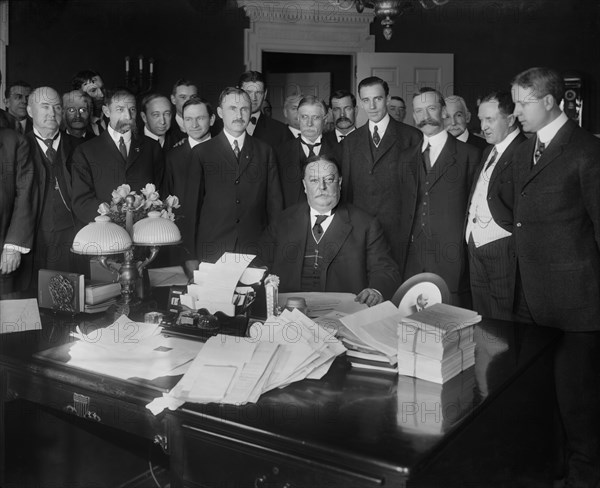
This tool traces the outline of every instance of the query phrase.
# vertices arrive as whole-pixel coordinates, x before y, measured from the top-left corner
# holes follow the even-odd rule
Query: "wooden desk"
[[[186,404],[178,410],[154,417],[144,406],[165,390],[157,384],[118,380],[32,357],[36,353],[72,340],[68,334],[79,322],[43,314],[43,330],[0,336],[0,467],[4,476],[5,442],[5,403],[17,399],[71,414],[77,423],[96,423],[109,430],[160,443],[170,456],[171,487],[227,486],[296,487],[338,486],[343,487],[405,486],[410,479],[418,486],[459,486],[474,475],[473,466],[489,471],[488,486],[493,486],[493,478],[509,479],[521,468],[518,459],[535,448],[543,461],[549,443],[539,433],[548,433],[552,410],[538,408],[551,398],[550,351],[558,334],[553,330],[513,325],[505,322],[485,321],[477,327],[477,364],[442,387],[402,376],[364,373],[351,369],[344,358],[338,358],[327,375],[320,381],[307,380],[264,394],[258,403],[243,406]],[[97,319],[84,325],[99,326],[104,319]],[[535,461],[535,455],[528,458],[527,465]]]

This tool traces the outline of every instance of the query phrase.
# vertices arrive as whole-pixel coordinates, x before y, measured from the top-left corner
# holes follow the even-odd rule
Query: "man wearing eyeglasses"
[[[63,120],[65,133],[72,137],[75,146],[96,136],[91,127],[90,123],[92,111],[92,100],[89,95],[79,90],[74,90],[63,94]]]
[[[341,151],[337,144],[325,140],[322,136],[324,120],[327,111],[323,102],[314,96],[305,96],[300,102],[298,108],[298,116],[300,131],[300,137],[284,142],[276,151],[285,208],[305,200],[301,170],[302,165],[310,156],[319,155],[326,155],[340,161]]]
[[[319,291],[356,293],[356,301],[372,306],[392,297],[400,282],[400,276],[396,265],[390,254],[390,248],[384,237],[382,228],[378,221],[361,210],[349,204],[339,204],[342,179],[335,161],[322,155],[307,158],[302,165],[302,182],[307,200],[287,208],[278,219],[267,228],[261,242],[261,258],[280,279],[280,292],[308,292]]]

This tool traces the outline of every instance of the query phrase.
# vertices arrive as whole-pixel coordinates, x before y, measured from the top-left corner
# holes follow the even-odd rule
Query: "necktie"
[[[316,221],[313,227],[312,228],[312,233],[314,238],[317,243],[322,239],[323,233],[322,222],[328,218],[328,215],[317,215],[316,217]]]
[[[373,129],[373,142],[377,148],[381,140],[381,138],[379,134],[378,133],[378,127],[375,125]]]
[[[309,159],[311,156],[316,156],[316,153],[314,152],[314,148],[321,145],[321,143],[319,142],[314,144],[310,144],[301,139],[300,139],[302,144],[304,144],[309,150],[308,155]]]
[[[255,116],[251,116],[250,118],[250,122],[251,124],[256,125],[257,122],[257,118]]]
[[[427,146],[423,152],[423,159],[426,173],[429,173],[432,169],[432,167],[430,157],[430,150],[431,146],[428,142]]]
[[[237,160],[238,160],[239,163],[240,149],[237,140],[234,140],[234,144],[233,151]]]
[[[44,139],[43,141],[47,147],[45,154],[48,159],[51,163],[54,163],[56,158],[57,153],[53,146],[54,139],[48,138],[49,139]]]
[[[538,137],[537,142],[537,147],[534,154],[534,160],[533,158],[534,165],[537,164],[537,163],[545,149],[545,143],[541,142]]]
[[[17,121],[17,132],[18,130],[19,134],[24,135],[24,129],[22,124],[20,123],[22,122]]]
[[[486,165],[484,171],[486,171],[495,163],[498,153],[498,152],[495,146],[492,151],[490,160],[489,161]]]
[[[123,136],[121,136],[119,140],[119,150],[124,160],[127,161],[127,149],[124,140]]]

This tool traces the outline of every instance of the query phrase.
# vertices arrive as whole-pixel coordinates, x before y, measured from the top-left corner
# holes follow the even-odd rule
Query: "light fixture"
[[[372,9],[376,18],[381,20],[381,24],[383,27],[383,35],[386,40],[390,40],[393,34],[392,27],[395,21],[395,18],[403,14],[404,11],[413,8],[414,5],[419,4],[425,9],[429,9],[446,4],[450,0],[353,0],[350,2],[342,0],[334,0],[334,4],[341,8],[345,8],[349,4],[354,4],[357,12],[362,13],[365,8]]]
[[[109,308],[107,313],[111,316],[116,318],[123,314],[127,315],[141,305],[141,300],[136,294],[136,288],[142,285],[142,275],[144,270],[157,256],[161,246],[181,244],[181,234],[176,224],[167,218],[162,218],[160,212],[150,211],[146,217],[133,224],[134,203],[136,198],[129,194],[125,199],[126,224],[124,228],[112,222],[108,215],[101,215],[95,218],[95,222],[88,224],[79,231],[74,239],[71,251],[77,254],[89,256],[96,256],[103,267],[111,271],[117,271],[119,275],[119,282],[121,286],[121,296],[117,303]],[[142,261],[137,262],[134,256],[135,247],[150,247],[150,255]],[[117,254],[124,254],[124,261],[120,263],[108,257]]]

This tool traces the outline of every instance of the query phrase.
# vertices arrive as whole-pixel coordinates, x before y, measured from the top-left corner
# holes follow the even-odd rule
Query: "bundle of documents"
[[[123,315],[109,326],[91,331],[82,331],[77,325],[76,332],[70,334],[79,340],[73,343],[69,351],[70,359],[67,364],[94,372],[108,375],[123,379],[132,378],[152,379],[163,376],[182,374],[180,367],[193,360],[201,346],[198,342],[161,336],[161,327],[157,325],[135,322]]]
[[[248,338],[220,335],[211,337],[202,348],[181,380],[171,391],[146,406],[156,415],[165,408],[175,409],[186,402],[203,403],[215,402],[233,404],[243,404],[257,401],[262,393],[306,378],[319,380],[328,370],[336,356],[345,352],[345,348],[332,334],[295,309],[291,311],[286,311],[264,323],[253,324]]]
[[[247,268],[256,255],[226,253],[215,263],[202,262],[193,274],[193,282],[187,286],[187,293],[180,296],[181,304],[193,310],[204,308],[213,313],[220,311],[232,317],[236,314],[236,306],[247,306],[254,296],[252,285],[259,282],[264,277],[265,269]]]
[[[398,334],[398,374],[411,376],[438,383],[447,381],[474,364],[474,355],[475,345],[473,339],[473,326],[482,319],[476,312],[446,304],[441,303],[433,305],[402,319]]]
[[[387,301],[370,308],[348,315],[339,318],[340,325],[338,333],[347,349],[347,355],[353,367],[388,372],[398,373],[397,360],[398,325],[402,318],[397,308],[391,302]]]

